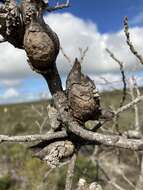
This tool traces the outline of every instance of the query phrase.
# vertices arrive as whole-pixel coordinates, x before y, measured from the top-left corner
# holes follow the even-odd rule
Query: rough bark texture
[[[20,8],[17,6],[15,1],[13,0],[9,1],[7,0],[5,4],[0,12],[0,23],[1,27],[0,29],[0,33],[4,38],[5,39],[13,45],[18,48],[23,49],[23,45],[24,31],[24,26],[22,20],[22,16]]]
[[[72,186],[74,173],[75,169],[76,157],[77,159],[76,153],[74,153],[70,161],[68,168],[66,180],[65,190],[72,190]]]
[[[95,182],[90,184],[87,183],[86,180],[85,180],[81,178],[79,181],[78,186],[79,187],[75,190],[102,190],[101,186]]]
[[[137,183],[135,190],[142,190],[143,188],[143,155],[141,155],[141,164],[140,162],[141,168],[140,173]]]
[[[73,143],[67,140],[63,141],[59,141],[52,143],[48,146],[47,146],[41,150],[34,154],[34,156],[40,158],[42,160],[46,161],[48,165],[52,168],[58,167],[57,166],[61,163],[59,162],[65,161],[65,159],[70,157],[74,152],[74,147]]]
[[[94,83],[88,76],[84,75],[81,71],[81,67],[80,62],[76,59],[72,69],[69,74],[66,82],[67,96],[68,100],[68,104],[72,114],[74,118],[78,119],[77,120],[85,122],[86,121],[90,119],[98,119],[101,114],[100,111],[100,107],[99,96],[96,90],[95,84]]]
[[[59,40],[57,36],[48,25],[46,25],[43,19],[43,15],[44,5],[41,0],[37,2],[35,1],[23,0],[22,2],[22,6],[21,6],[24,24],[26,29],[24,37],[24,48],[26,52],[30,62],[34,69],[41,73],[43,72],[46,73],[49,69],[51,65],[55,64],[56,59],[59,52]]]
[[[59,6],[51,7],[42,0],[22,0],[19,7],[14,0],[6,0],[5,5],[0,10],[0,33],[4,39],[16,47],[25,50],[29,59],[28,61],[32,69],[41,74],[45,79],[48,85],[50,91],[53,97],[55,109],[49,116],[53,122],[51,124],[53,133],[48,133],[44,135],[34,135],[10,137],[5,135],[0,135],[0,142],[29,142],[38,141],[39,143],[31,147],[35,156],[47,162],[51,167],[55,167],[66,158],[71,158],[76,151],[83,145],[88,144],[94,144],[98,145],[102,144],[108,146],[113,146],[137,151],[139,150],[143,150],[143,142],[142,138],[137,139],[133,138],[130,139],[126,136],[101,134],[96,132],[98,128],[93,132],[84,128],[84,122],[91,120],[98,120],[98,122],[105,117],[105,121],[108,118],[106,113],[103,117],[100,102],[100,97],[96,90],[96,87],[92,80],[81,72],[81,67],[80,62],[76,59],[72,69],[68,76],[66,83],[66,91],[63,91],[61,80],[56,65],[56,59],[58,55],[60,46],[58,37],[52,29],[43,21],[43,13],[45,10],[49,11],[60,9],[67,6]],[[128,109],[132,106],[143,100],[143,96],[140,96],[127,105],[123,106],[116,111],[109,115],[110,119]],[[78,190],[93,190],[100,189],[102,188],[95,183],[89,185],[84,181],[80,181]],[[142,174],[136,189],[141,190],[140,184],[142,184]],[[69,187],[71,190],[71,177],[69,174]],[[72,169],[73,165],[71,165]]]

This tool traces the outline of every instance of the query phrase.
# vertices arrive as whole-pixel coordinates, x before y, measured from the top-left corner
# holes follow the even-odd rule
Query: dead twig
[[[57,3],[56,5],[52,7],[48,6],[46,9],[46,11],[50,12],[55,11],[61,9],[68,8],[72,5],[70,5],[70,1],[68,0],[67,1],[67,2],[63,4],[61,4]]]
[[[135,88],[135,84],[133,80],[133,78],[131,78],[129,82],[129,87],[132,100],[132,102],[135,98],[135,94],[134,90],[136,90],[136,95],[137,94],[139,94],[137,86],[137,83],[136,85],[136,89]],[[135,119],[135,130],[136,132],[140,132],[139,118],[139,114],[138,105],[136,104],[134,105]],[[138,95],[136,96],[139,97]]]
[[[87,51],[88,53],[89,48],[87,46],[84,51],[82,48],[79,48],[80,56],[80,63],[82,64],[86,55]]]
[[[119,65],[120,71],[122,78],[123,86],[123,90],[121,91],[123,91],[121,100],[119,106],[120,107],[122,107],[123,106],[126,99],[127,91],[126,77],[124,69],[124,65],[123,62],[122,62],[118,59],[117,59],[113,53],[107,48],[106,47],[106,51],[115,62]],[[119,135],[121,134],[119,124],[119,117],[121,116],[117,115],[114,117],[113,128],[115,128]],[[121,150],[117,149],[117,153],[119,162],[120,162],[120,151]]]
[[[107,183],[112,185],[112,186],[118,190],[126,190],[124,188],[119,185],[115,182],[114,178],[112,179],[109,177],[107,173],[101,165],[102,164],[99,164],[98,160],[96,160],[93,162],[94,164],[98,163],[98,166],[100,170],[103,174],[105,177],[105,179]],[[93,160],[92,159],[92,161],[93,161]]]
[[[127,45],[128,45],[132,53],[134,54],[141,64],[143,64],[143,58],[138,52],[135,48],[133,44],[130,39],[129,27],[128,23],[128,19],[127,15],[124,19],[124,30],[126,38]]]
[[[141,139],[128,139],[128,138],[117,135],[105,135],[100,133],[96,133],[86,130],[82,128],[77,125],[70,120],[70,131],[86,140],[86,143],[93,144],[102,144],[106,146],[118,147],[121,148],[128,149],[132,150],[139,151],[143,150],[143,140]],[[18,136],[14,136],[0,135],[0,143],[7,142],[29,142],[44,141],[48,141],[46,142],[56,139],[64,139],[68,137],[68,135],[66,131],[59,131],[61,132],[48,133],[44,135],[32,135]]]
[[[132,182],[130,179],[129,181],[129,179],[125,174],[124,170],[119,166],[118,170],[119,168],[119,172],[122,178],[133,188],[135,188],[135,186]]]
[[[67,136],[67,135],[66,131],[59,131],[61,132],[49,133],[48,133],[44,135],[34,134],[36,135],[32,135],[16,136],[0,135],[0,143],[5,142],[30,142],[41,141],[57,139],[62,138],[66,138]]]
[[[110,57],[116,62],[117,62],[120,68],[121,75],[122,75],[123,89],[123,94],[120,104],[119,108],[120,107],[122,107],[126,99],[127,91],[126,77],[124,69],[124,65],[123,62],[122,62],[118,59],[117,59],[113,53],[107,48],[106,49],[107,53],[109,53]]]
[[[112,81],[112,82],[106,79],[106,78],[102,76],[98,77],[104,81],[104,83],[100,83],[102,82],[98,83],[96,81],[96,84],[101,85],[107,85],[105,86],[110,85],[110,88],[114,89],[112,90],[117,90],[119,89],[112,86],[113,84],[114,82],[114,84],[119,83],[121,82],[119,81]]]
[[[76,153],[74,153],[69,164],[67,173],[66,180],[65,190],[72,190],[72,185],[74,174],[75,165],[77,156]]]
[[[63,167],[68,164],[69,164],[70,161],[68,160],[64,162],[59,164],[60,165],[55,168],[50,168],[44,175],[43,182],[47,181],[48,177],[55,169]]]
[[[72,61],[70,57],[66,54],[62,47],[60,47],[61,52],[62,54],[68,62],[72,65]]]
[[[48,117],[44,117],[42,123],[41,124],[37,121],[35,121],[35,123],[39,128],[39,133],[42,134],[43,130],[44,127],[48,119]]]
[[[143,100],[143,95],[141,96],[140,96],[134,99],[134,100],[127,104],[116,110],[114,113],[116,115],[121,114],[119,113],[123,112],[127,110],[136,104]]]
[[[110,179],[109,175],[105,171],[101,165],[99,161],[101,159],[97,159],[98,155],[98,149],[95,148],[93,153],[90,157],[90,159],[94,165],[98,166],[98,172],[101,171],[105,177],[107,182],[108,183],[115,187],[115,188],[119,190],[123,190],[123,188],[117,184],[114,180],[115,179]],[[120,166],[119,170],[120,168],[119,172],[120,170],[120,174],[123,178],[131,187],[135,188],[134,184],[127,178],[124,172]],[[97,175],[99,175],[98,173]]]
[[[140,166],[141,168],[140,174],[137,182],[135,190],[142,190],[143,184],[143,156],[142,154],[141,163],[140,165],[142,166]]]

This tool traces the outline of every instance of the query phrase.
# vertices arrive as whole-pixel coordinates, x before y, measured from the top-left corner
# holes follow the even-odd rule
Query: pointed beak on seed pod
[[[91,119],[98,119],[101,113],[100,100],[99,94],[98,93],[96,89],[96,87],[94,83],[88,76],[84,75],[81,71],[81,66],[79,61],[77,60],[79,59],[75,59],[75,62],[71,71],[68,76],[66,83],[67,95],[68,97],[69,107],[73,116],[78,120],[84,122]]]

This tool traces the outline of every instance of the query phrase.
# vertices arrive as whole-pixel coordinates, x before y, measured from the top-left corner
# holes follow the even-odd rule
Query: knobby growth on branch
[[[119,109],[112,111],[104,110],[100,104],[100,96],[93,81],[87,76],[82,73],[81,68],[81,64],[88,49],[83,52],[80,61],[76,58],[72,68],[66,80],[66,89],[64,92],[62,85],[61,78],[60,78],[56,64],[56,60],[60,49],[59,39],[56,33],[51,29],[49,25],[44,22],[43,15],[45,11],[51,12],[60,9],[66,8],[70,6],[68,1],[64,4],[58,4],[52,8],[46,0],[22,0],[18,6],[15,0],[6,0],[4,5],[0,9],[0,33],[3,38],[0,43],[7,41],[17,48],[24,49],[27,54],[29,64],[32,69],[43,76],[47,83],[54,101],[54,107],[49,108],[49,118],[51,122],[51,130],[45,134],[18,136],[12,136],[0,135],[0,142],[36,142],[38,143],[29,148],[32,150],[34,155],[40,159],[47,162],[52,168],[56,167],[65,160],[70,160],[67,176],[67,182],[64,190],[72,190],[72,181],[77,153],[83,145],[102,145],[127,149],[135,151],[143,151],[143,142],[141,133],[137,138],[124,134],[117,135],[111,134],[106,134],[96,131],[104,126],[108,120],[112,120],[120,114],[143,100],[143,96],[139,95],[138,97],[133,98],[131,102],[123,106],[126,96],[126,80],[123,65],[109,50],[107,50],[111,57],[119,64],[124,86],[123,91],[123,97]],[[137,56],[141,63],[143,63],[142,58],[135,50],[130,40],[127,19],[126,17],[124,22],[125,28],[125,33],[127,38],[127,42],[132,52]],[[80,180],[77,189],[91,189],[96,190],[98,185],[98,189],[102,189],[99,185],[95,183],[88,185],[84,180]],[[90,130],[85,128],[85,124],[89,119],[95,122],[94,128]],[[113,181],[114,186],[118,187]]]

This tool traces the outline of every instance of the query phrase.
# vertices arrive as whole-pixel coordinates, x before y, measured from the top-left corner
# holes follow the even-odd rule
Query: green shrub
[[[0,179],[0,190],[7,190],[11,188],[9,187],[12,187],[15,183],[16,182],[12,179],[11,178],[10,176],[5,176],[1,178]]]

